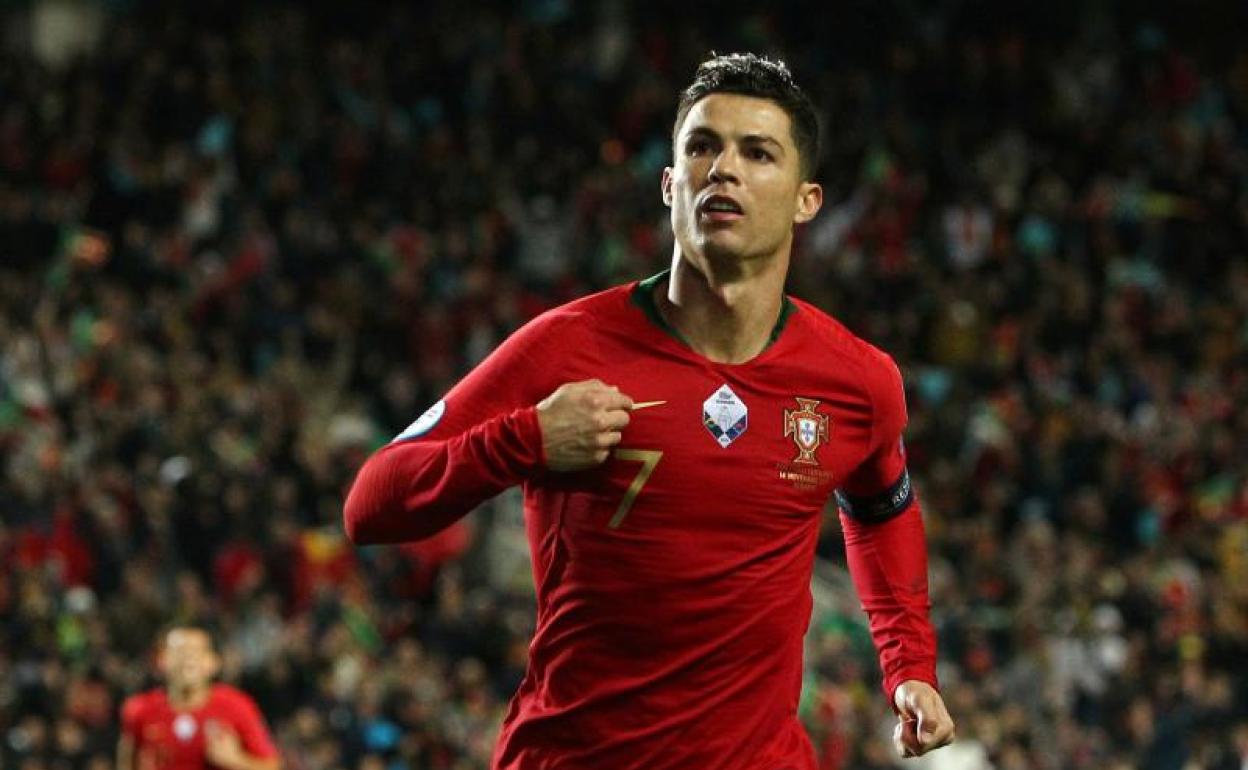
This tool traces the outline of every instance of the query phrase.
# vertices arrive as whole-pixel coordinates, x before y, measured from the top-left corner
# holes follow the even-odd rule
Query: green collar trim
[[[630,300],[638,306],[651,322],[687,347],[693,348],[684,337],[662,317],[658,310],[653,293],[655,288],[669,276],[670,268],[638,282],[631,294]],[[772,346],[779,338],[796,308],[787,295],[782,295],[782,304],[780,313],[764,351]]]

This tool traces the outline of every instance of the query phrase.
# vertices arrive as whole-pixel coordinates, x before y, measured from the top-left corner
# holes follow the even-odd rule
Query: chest
[[[596,510],[595,523],[623,533],[630,527],[677,531],[690,536],[778,536],[817,517],[834,490],[865,457],[871,440],[871,405],[854,388],[810,367],[725,367],[652,357],[596,363],[597,375],[572,371],[569,376],[596,376],[618,387],[637,402],[662,402],[633,411],[619,447],[605,465],[568,483],[579,488]]]
[[[188,765],[189,760],[203,757],[205,740],[204,732],[207,719],[203,713],[197,711],[187,712],[177,711],[162,707],[151,712],[139,731],[139,749],[156,762],[156,767],[171,767],[202,766],[202,763],[192,762]]]

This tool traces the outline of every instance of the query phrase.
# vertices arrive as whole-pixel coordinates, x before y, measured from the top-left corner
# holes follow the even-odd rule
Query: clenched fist
[[[927,683],[916,680],[907,680],[898,686],[894,693],[894,704],[897,708],[899,721],[894,730],[894,745],[898,755],[904,758],[921,756],[929,751],[949,744],[954,740],[955,732],[954,723],[946,708],[941,695]]]
[[[632,399],[614,387],[595,379],[580,382],[564,384],[537,405],[538,418],[541,429],[547,467],[556,471],[578,470],[601,464],[608,458],[611,449],[621,441],[621,430],[629,424]]]

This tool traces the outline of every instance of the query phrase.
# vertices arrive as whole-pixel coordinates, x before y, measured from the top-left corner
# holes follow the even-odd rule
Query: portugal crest
[[[190,741],[196,732],[197,726],[195,718],[190,714],[184,713],[180,713],[175,719],[173,723],[173,731],[178,740],[184,743]]]
[[[795,397],[800,408],[796,410],[785,409],[784,415],[785,437],[792,436],[799,453],[792,462],[815,465],[819,465],[814,453],[829,436],[829,416],[817,412],[820,400]]]

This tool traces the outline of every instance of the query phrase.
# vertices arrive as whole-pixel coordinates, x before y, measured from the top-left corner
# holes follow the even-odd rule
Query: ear
[[[661,192],[664,205],[670,208],[673,202],[673,195],[672,191],[673,177],[672,179],[673,170],[670,166],[663,169],[661,180]]]
[[[823,193],[822,188],[819,184],[811,182],[804,182],[799,185],[796,210],[793,221],[798,224],[805,223],[813,219],[820,209],[823,201]]]
[[[217,652],[213,651],[210,655],[208,666],[209,674],[209,678],[215,678],[220,671],[222,666],[222,661],[220,656]]]

